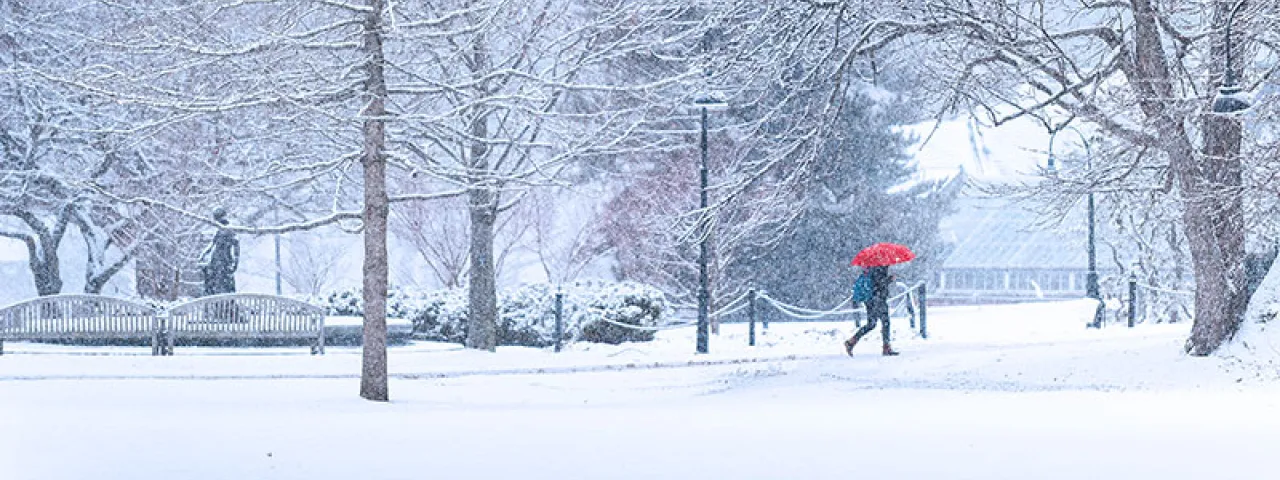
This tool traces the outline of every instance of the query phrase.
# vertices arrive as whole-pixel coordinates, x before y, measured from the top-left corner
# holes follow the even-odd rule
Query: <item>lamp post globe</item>
[[[1219,89],[1213,100],[1211,108],[1212,112],[1219,114],[1236,114],[1249,109],[1251,105],[1241,87],[1237,85],[1229,85],[1224,83]]]
[[[1245,0],[1240,0],[1232,9],[1228,16],[1225,28],[1225,70],[1222,83],[1211,104],[1211,111],[1218,114],[1236,114],[1244,111],[1252,107],[1247,95],[1238,83],[1232,64],[1232,53],[1231,30],[1235,16],[1245,4]]]

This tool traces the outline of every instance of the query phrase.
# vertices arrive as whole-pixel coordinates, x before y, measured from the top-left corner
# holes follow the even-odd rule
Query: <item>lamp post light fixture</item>
[[[701,152],[700,175],[700,195],[698,224],[699,254],[698,264],[699,272],[698,311],[696,341],[696,353],[704,354],[709,352],[709,309],[710,293],[708,273],[708,245],[710,233],[710,219],[708,210],[708,112],[714,110],[723,110],[729,106],[724,101],[712,96],[701,96],[694,100],[694,106],[699,107],[701,120],[700,148]]]
[[[1235,16],[1247,1],[1240,0],[1232,9],[1229,14],[1225,28],[1225,70],[1222,84],[1214,98],[1211,107],[1212,112],[1222,114],[1235,114],[1248,109],[1251,105],[1238,82],[1235,71],[1232,66],[1232,58],[1231,29]]]

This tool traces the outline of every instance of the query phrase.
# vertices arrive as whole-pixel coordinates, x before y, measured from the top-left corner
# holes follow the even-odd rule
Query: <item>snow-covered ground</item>
[[[1275,374],[1229,358],[1189,358],[1179,354],[1188,325],[1148,325],[1085,330],[1093,308],[1083,301],[1021,305],[930,309],[930,340],[915,339],[902,320],[896,321],[898,358],[879,357],[874,334],[848,358],[839,343],[853,329],[850,323],[772,324],[755,348],[746,346],[746,325],[727,325],[711,341],[712,354],[695,356],[692,329],[663,331],[655,342],[617,346],[573,345],[564,352],[504,347],[493,353],[466,351],[452,345],[419,343],[390,349],[392,402],[383,405],[358,399],[359,349],[334,347],[323,357],[307,356],[305,348],[253,349],[186,348],[167,358],[150,357],[144,348],[75,347],[9,343],[0,362],[0,479],[410,479],[425,478],[614,479],[723,478],[816,479],[1269,478],[1280,441],[1280,385]]]

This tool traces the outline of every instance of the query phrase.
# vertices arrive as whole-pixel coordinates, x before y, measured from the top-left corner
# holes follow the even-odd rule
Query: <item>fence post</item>
[[[919,326],[920,336],[923,340],[928,338],[927,331],[927,284],[922,283],[920,286],[918,299],[919,309]]]
[[[909,328],[913,330],[916,328],[916,312],[913,304],[913,300],[916,296],[913,288],[906,291],[904,296],[906,308],[909,315]]]
[[[756,293],[755,289],[752,288],[748,290],[747,299],[748,304],[747,306],[749,321],[749,346],[755,346],[756,342],[756,333],[755,329],[756,319],[756,311],[755,307]]]
[[[562,348],[563,328],[563,292],[558,289],[555,294],[554,310],[555,314],[555,335],[555,352],[560,352]]]
[[[761,316],[761,318],[762,328],[767,331],[769,327],[769,314],[765,314]],[[760,293],[764,293],[766,292],[762,292]]]
[[[1129,294],[1129,307],[1127,323],[1128,327],[1130,328],[1134,327],[1137,307],[1136,299],[1137,289],[1137,279],[1136,274],[1131,273],[1128,280]]]

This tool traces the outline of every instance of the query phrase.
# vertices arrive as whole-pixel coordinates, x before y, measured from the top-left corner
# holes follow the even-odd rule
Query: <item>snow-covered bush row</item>
[[[635,283],[580,282],[563,286],[564,342],[581,341],[617,344],[623,342],[652,340],[653,332],[617,326],[606,321],[648,327],[657,326],[668,312],[665,295],[654,287]],[[468,306],[467,292],[463,290],[433,290],[427,291],[392,288],[388,294],[388,317],[412,319],[416,338],[461,343],[466,337]],[[499,322],[498,327],[498,344],[540,347],[552,345],[555,341],[555,287],[547,284],[528,284],[515,289],[500,292],[498,298]],[[325,297],[309,300],[325,309],[331,315],[363,315],[362,292],[356,289],[335,292]]]

